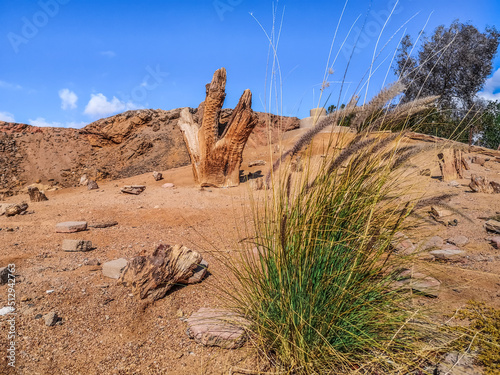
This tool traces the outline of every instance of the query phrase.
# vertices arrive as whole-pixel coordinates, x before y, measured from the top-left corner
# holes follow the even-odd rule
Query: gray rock
[[[77,232],[84,231],[87,229],[87,222],[79,221],[68,221],[70,222],[66,222],[58,223],[56,226],[56,232],[59,233],[73,233]]]
[[[233,312],[224,310],[216,309],[202,308],[194,313],[186,320],[188,324],[187,332],[190,338],[194,339],[198,343],[208,346],[218,346],[227,349],[236,349],[242,346],[246,340],[245,327],[249,327],[249,322],[244,319]]]
[[[424,274],[416,272],[412,272],[411,270],[406,270],[400,273],[394,286],[406,289],[411,289],[419,292],[425,295],[433,297],[437,297],[440,288],[441,282],[436,279]]]
[[[493,232],[498,233],[500,233],[500,222],[495,220],[490,220],[485,223],[485,225],[486,229]]]
[[[87,185],[89,180],[88,179],[87,175],[85,173],[83,176],[82,174],[80,181],[80,185]]]
[[[122,258],[107,262],[102,265],[102,271],[103,275],[110,278],[119,279],[123,270],[127,266],[128,262],[126,259]]]
[[[458,249],[442,249],[440,250],[435,250],[430,252],[430,254],[434,256],[437,259],[447,261],[457,261],[463,258],[466,252]]]
[[[89,179],[87,183],[87,189],[90,190],[94,190],[99,189],[99,187],[96,181]]]
[[[60,320],[61,320],[59,316],[58,316],[56,312],[51,312],[43,316],[46,326],[53,326]]]
[[[397,244],[394,248],[396,252],[402,255],[410,255],[414,253],[416,249],[415,245],[413,244],[411,240],[407,239],[405,239]]]
[[[153,172],[153,176],[156,182],[157,181],[164,179],[163,178],[162,173],[155,171]]]
[[[452,237],[447,240],[448,243],[460,247],[464,246],[469,243],[469,239],[465,236],[461,235],[453,237]]]
[[[425,251],[432,249],[441,248],[444,244],[444,239],[439,236],[433,236],[424,242],[421,248],[424,252]]]
[[[64,251],[73,252],[77,252],[81,251],[83,252],[92,250],[92,242],[90,241],[82,240],[64,239],[62,245],[62,250]]]
[[[3,285],[8,283],[9,276],[10,272],[8,268],[6,267],[1,267],[0,270],[0,285]]]

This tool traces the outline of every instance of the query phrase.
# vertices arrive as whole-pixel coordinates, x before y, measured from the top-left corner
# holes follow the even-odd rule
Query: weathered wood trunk
[[[178,124],[183,134],[191,160],[195,179],[201,186],[230,187],[239,185],[240,179],[240,173],[239,169],[242,161],[243,150],[250,135],[257,123],[257,118],[251,109],[252,97],[250,90],[245,90],[232,114],[222,135],[218,137],[219,117],[225,98],[226,70],[222,68],[215,72],[211,83],[207,86],[206,99],[200,106],[198,114],[201,124],[196,124],[188,107],[182,110]]]
[[[40,191],[37,187],[28,187],[28,193],[30,197],[30,201],[33,202],[38,202],[47,201],[48,199],[44,193]]]
[[[462,151],[457,149],[446,149],[438,154],[439,164],[441,172],[442,177],[442,181],[447,182],[457,179],[462,179],[464,176],[463,171],[469,169],[469,166],[463,155]]]
[[[202,258],[200,254],[181,245],[172,246],[168,245],[159,245],[155,251],[150,256],[140,255],[131,259],[120,277],[119,282],[132,288],[132,293],[140,299],[147,299],[154,301],[163,298],[172,287],[177,284],[186,284],[193,275],[195,270],[202,261]]]

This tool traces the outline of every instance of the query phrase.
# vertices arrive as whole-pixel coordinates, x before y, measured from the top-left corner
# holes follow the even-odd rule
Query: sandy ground
[[[199,189],[194,183],[190,166],[163,172],[164,180],[155,182],[150,173],[126,179],[99,183],[99,190],[87,191],[86,187],[72,188],[47,193],[49,201],[30,204],[27,216],[0,217],[0,266],[16,264],[17,337],[16,370],[8,369],[4,353],[0,365],[0,373],[37,374],[225,374],[233,366],[256,369],[256,354],[250,343],[237,350],[207,348],[197,344],[186,335],[187,324],[181,319],[202,307],[219,307],[223,305],[219,286],[227,281],[227,272],[221,263],[237,254],[236,242],[243,237],[245,225],[252,225],[249,210],[249,182],[232,189]],[[471,241],[463,247],[468,256],[456,264],[415,260],[413,267],[442,281],[439,298],[418,297],[414,303],[431,312],[438,320],[450,314],[470,300],[483,301],[500,309],[500,251],[489,244],[483,218],[500,212],[500,196],[474,193],[467,187],[471,173],[478,173],[500,182],[500,163],[492,160],[481,166],[474,163],[456,188],[437,179],[438,169],[434,151],[428,151],[407,168],[416,171],[431,167],[432,177],[420,176],[419,181],[426,198],[446,194],[453,195],[439,203],[454,208],[458,226],[445,226],[434,221],[428,216],[429,204],[416,211],[420,218],[414,227],[404,232],[416,243],[437,234],[445,239],[458,235],[466,235]],[[121,257],[130,258],[145,249],[151,251],[160,243],[176,244],[181,243],[201,253],[209,263],[210,274],[202,283],[177,288],[165,298],[145,307],[130,295],[130,290],[103,276],[100,267],[85,264],[97,260],[101,263]],[[71,234],[54,233],[57,222],[84,220],[90,224],[114,220],[118,222],[117,226]],[[61,250],[62,239],[90,239],[97,248],[90,252],[69,253]],[[247,148],[243,164],[244,174],[266,169],[270,166],[247,168],[248,161],[259,159],[269,160],[269,147]],[[142,195],[134,196],[120,193],[120,186],[142,184],[148,186]],[[49,328],[39,316],[56,310],[63,323]],[[1,331],[0,352],[7,353],[7,317],[0,317]],[[6,285],[0,287],[0,307],[5,307],[8,293]],[[6,201],[15,203],[28,199],[28,195],[11,197]],[[161,188],[165,182],[174,182],[175,188]]]

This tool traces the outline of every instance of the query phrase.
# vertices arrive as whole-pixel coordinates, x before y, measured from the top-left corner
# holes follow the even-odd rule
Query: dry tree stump
[[[201,186],[226,187],[238,186],[240,182],[240,168],[244,148],[249,137],[257,123],[257,118],[252,109],[252,95],[250,90],[245,90],[231,116],[227,125],[222,134],[219,137],[219,117],[225,98],[226,71],[223,67],[214,73],[212,81],[206,88],[206,100],[199,105],[198,116],[201,125],[195,122],[189,108],[183,108],[178,124],[183,134],[192,163],[194,178]]]
[[[38,202],[47,201],[48,199],[45,194],[36,187],[28,187],[28,193],[30,197],[30,201],[33,202]]]

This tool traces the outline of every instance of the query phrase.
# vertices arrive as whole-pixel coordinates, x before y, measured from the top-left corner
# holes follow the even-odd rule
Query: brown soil
[[[164,180],[155,181],[150,173],[112,181],[101,181],[99,190],[88,191],[84,186],[47,192],[48,202],[31,203],[26,216],[0,217],[0,266],[16,264],[17,332],[17,374],[225,374],[232,366],[251,369],[258,368],[257,354],[250,343],[237,351],[202,347],[186,336],[186,323],[179,317],[188,315],[202,307],[223,307],[220,290],[221,285],[227,285],[227,274],[222,260],[234,257],[237,251],[236,242],[244,236],[245,224],[251,224],[249,212],[249,182],[232,189],[199,189],[194,183],[190,166],[163,171]],[[458,263],[414,261],[415,269],[441,280],[442,284],[439,298],[418,297],[414,303],[427,309],[439,320],[472,299],[500,308],[500,250],[493,248],[486,239],[490,236],[484,228],[484,219],[500,211],[500,195],[472,193],[467,186],[472,172],[483,175],[500,182],[500,163],[492,159],[482,166],[473,163],[464,180],[458,180],[459,188],[437,180],[439,172],[435,150],[428,150],[408,167],[408,172],[431,168],[432,177],[420,176],[415,180],[425,193],[424,198],[453,195],[443,200],[436,197],[435,202],[453,208],[458,222],[458,226],[446,226],[430,219],[428,203],[416,211],[420,218],[411,219],[419,225],[404,232],[416,243],[437,234],[445,239],[459,234],[467,236],[471,241],[464,247],[468,256]],[[183,244],[201,253],[209,263],[210,275],[202,283],[175,289],[164,298],[147,307],[129,295],[130,291],[102,275],[100,267],[86,265],[87,261],[96,259],[102,262],[122,257],[133,257],[144,249],[152,251],[160,243]],[[247,147],[242,167],[245,175],[262,170],[264,175],[269,167],[269,146]],[[77,234],[55,234],[56,222],[83,220],[92,223],[115,220],[120,224],[106,229],[91,229]],[[62,241],[67,238],[91,240],[97,249],[86,253],[68,253],[60,250]],[[148,187],[140,196],[120,194],[120,186],[140,183]],[[55,310],[62,319],[62,324],[48,328],[38,316]],[[318,159],[326,140],[324,133],[315,144],[314,150]],[[267,166],[247,168],[248,162],[257,159],[268,160]],[[7,289],[5,285],[0,287],[0,308],[6,305]],[[0,373],[14,373],[7,368],[5,355],[1,356]],[[2,336],[7,332],[7,317],[0,317]],[[7,353],[6,336],[0,339],[0,352]],[[7,202],[21,202],[26,196],[6,197]],[[174,182],[175,188],[161,188],[165,182]],[[289,146],[295,134],[291,133],[285,143]]]

